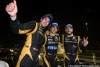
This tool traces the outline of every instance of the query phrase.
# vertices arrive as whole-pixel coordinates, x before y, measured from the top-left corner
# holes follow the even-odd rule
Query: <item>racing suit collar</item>
[[[69,35],[67,34],[68,37],[70,37],[74,36],[73,33]]]
[[[51,37],[52,36],[56,36],[58,34],[56,33],[52,33],[50,32]]]

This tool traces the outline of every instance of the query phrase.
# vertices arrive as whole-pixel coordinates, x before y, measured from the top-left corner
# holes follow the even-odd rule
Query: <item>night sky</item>
[[[48,13],[53,15],[54,19],[53,21],[59,22],[58,23],[60,27],[59,33],[61,34],[64,33],[64,29],[66,24],[70,23],[73,24],[74,30],[74,34],[76,35],[80,35],[82,37],[87,37],[88,35],[89,39],[89,43],[91,44],[97,42],[95,41],[100,42],[100,31],[99,33],[100,29],[100,7],[99,0],[76,0],[78,1],[74,0],[15,0],[17,1],[18,11],[17,16],[21,23],[23,23],[34,20],[36,21],[40,21],[41,16],[45,14],[49,14]],[[2,5],[0,3],[1,7],[1,15],[0,13],[1,18],[0,21],[1,19],[0,26],[0,45],[2,45],[4,47],[14,47],[15,44],[23,45],[26,37],[26,35],[20,35],[13,33],[10,27],[10,18],[8,14],[6,13],[5,9],[6,5],[10,3],[10,2],[14,0],[3,0]],[[87,33],[86,28],[85,23],[88,23],[88,31]]]

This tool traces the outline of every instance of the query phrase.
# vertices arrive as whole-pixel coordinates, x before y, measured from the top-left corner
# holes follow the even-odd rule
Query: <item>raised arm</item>
[[[8,14],[8,16],[9,14],[11,19],[10,23],[11,27],[13,31],[13,32],[19,34],[17,33],[22,34],[24,34],[32,30],[33,28],[34,30],[34,28],[36,24],[36,23],[32,21],[31,22],[23,23],[25,24],[19,23],[21,22],[17,19],[17,15],[18,9],[17,8],[17,4],[16,0],[12,0],[14,1],[10,3],[6,6],[6,9],[5,9]]]

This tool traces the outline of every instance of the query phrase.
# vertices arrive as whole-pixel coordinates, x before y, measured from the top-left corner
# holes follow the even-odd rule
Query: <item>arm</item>
[[[17,19],[16,15],[15,17],[11,17],[11,19],[10,23],[12,31],[17,34],[25,34],[29,32],[35,28],[36,23],[32,21],[21,24],[23,23],[19,23],[21,22]]]
[[[16,0],[12,0],[14,1],[10,3],[6,6],[6,9],[5,9],[7,13],[8,13],[11,18],[10,24],[13,32],[19,34],[17,33],[21,34],[24,34],[29,32],[30,31],[32,30],[30,29],[34,29],[35,25],[36,24],[32,22],[28,22],[23,24],[20,23],[16,16],[17,16],[18,8],[17,9],[17,4]]]

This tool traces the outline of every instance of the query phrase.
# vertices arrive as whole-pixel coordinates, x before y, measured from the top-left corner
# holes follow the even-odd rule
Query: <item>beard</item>
[[[65,34],[70,35],[74,33],[72,32],[71,33],[67,33]]]

